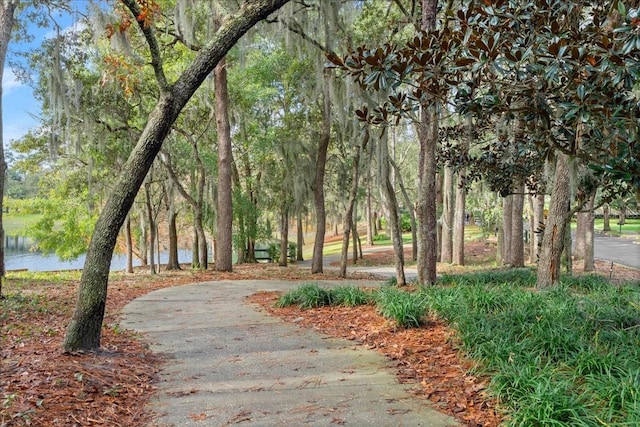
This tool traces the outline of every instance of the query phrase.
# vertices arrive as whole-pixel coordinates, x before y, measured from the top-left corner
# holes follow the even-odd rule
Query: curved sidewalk
[[[390,364],[377,352],[360,347],[349,341],[326,336],[267,315],[256,306],[247,303],[245,297],[259,290],[289,290],[300,282],[268,281],[209,282],[159,290],[134,300],[123,309],[122,326],[142,333],[151,343],[151,349],[170,357],[160,372],[158,391],[150,408],[159,415],[154,426],[225,426],[238,424],[245,426],[326,426],[341,425],[364,426],[448,426],[457,425],[453,419],[432,409],[428,402],[411,397],[405,386],[398,383]]]

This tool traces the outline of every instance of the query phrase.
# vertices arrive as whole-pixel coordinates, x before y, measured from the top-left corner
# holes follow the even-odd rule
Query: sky
[[[40,28],[33,24],[27,26],[29,33],[36,38],[32,43],[18,43],[14,40],[10,42],[8,55],[2,79],[2,86],[3,140],[5,149],[9,149],[12,140],[21,138],[31,129],[38,127],[37,117],[41,111],[40,102],[33,98],[33,89],[17,79],[9,64],[17,51],[25,51],[37,47],[47,38],[54,34],[52,29]],[[54,14],[55,19],[63,29],[71,26],[74,21],[74,17],[68,14]],[[89,0],[75,0],[69,2],[75,10],[85,10]],[[24,19],[23,14],[17,19]]]

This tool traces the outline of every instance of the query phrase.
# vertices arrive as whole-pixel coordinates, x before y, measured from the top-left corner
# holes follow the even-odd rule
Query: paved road
[[[596,234],[594,238],[594,251],[595,258],[605,260],[612,261],[616,263],[640,269],[640,241],[629,238],[621,238],[609,236],[602,234]]]

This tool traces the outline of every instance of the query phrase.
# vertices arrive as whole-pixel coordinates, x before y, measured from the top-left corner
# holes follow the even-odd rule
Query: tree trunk
[[[437,252],[438,247],[437,236],[436,178],[437,170],[436,153],[438,126],[438,117],[436,111],[428,111],[423,107],[420,137],[419,172],[419,190],[416,208],[418,227],[418,261],[417,265],[418,275],[418,282],[423,285],[436,283]]]
[[[589,217],[591,212],[588,211],[588,202],[585,206],[576,213],[576,220],[575,243],[573,249],[573,256],[575,260],[583,260],[585,256],[586,245],[587,229],[589,225]]]
[[[524,267],[524,249],[523,226],[524,194],[524,183],[522,179],[516,181],[514,188],[514,193],[512,197],[512,215],[511,244],[511,265],[517,268]]]
[[[141,264],[141,266],[146,267],[148,266],[148,235],[147,226],[145,218],[145,213],[143,209],[139,214],[140,224],[139,249],[139,257]]]
[[[571,221],[571,217],[567,217],[567,225],[565,228],[565,233],[564,248],[563,253],[561,259],[565,261],[566,270],[566,274],[570,276],[572,275],[573,269],[572,246],[572,238],[570,225]]]
[[[322,130],[318,146],[318,151],[316,161],[316,173],[314,183],[314,195],[316,214],[316,232],[314,244],[311,273],[314,274],[323,272],[323,251],[326,228],[326,218],[324,192],[324,182],[326,165],[328,148],[331,134],[331,104],[328,77],[325,75],[323,90],[323,101]]]
[[[155,252],[156,231],[155,222],[153,214],[153,209],[151,201],[150,186],[151,184],[148,180],[145,186],[145,203],[148,223],[149,231],[149,242],[148,246],[149,250],[149,257],[150,263],[149,265],[151,274],[156,274],[157,272],[155,262]]]
[[[610,209],[608,204],[603,205],[603,232],[608,232],[611,230],[610,227]]]
[[[0,178],[0,217],[0,298],[2,298],[2,286],[5,279],[5,242],[3,222],[5,186],[5,179],[7,167],[4,150],[3,131],[3,114],[2,104],[3,96],[2,84],[7,51],[9,42],[10,42],[13,28],[15,24],[15,11],[19,1],[17,0],[3,0],[0,4]]]
[[[200,269],[200,246],[198,234],[195,225],[197,221],[194,217],[193,239],[192,250],[192,260],[191,267],[194,269]]]
[[[373,246],[374,242],[373,241],[374,234],[375,220],[373,214],[372,205],[371,186],[370,184],[371,180],[370,167],[369,169],[366,184],[366,222],[367,242],[367,246]]]
[[[195,268],[206,270],[208,266],[208,252],[206,235],[204,229],[203,222],[204,224],[203,214],[201,210],[194,211],[194,225],[195,231],[197,238],[197,243],[198,253],[197,264]],[[217,248],[216,252],[219,252],[219,242],[216,248]]]
[[[179,270],[181,269],[179,261],[178,246],[178,235],[176,221],[178,215],[175,208],[173,201],[170,201],[170,206],[168,210],[168,227],[169,247],[168,260],[166,268],[168,270]]]
[[[410,218],[411,229],[412,237],[412,261],[417,261],[417,244],[418,246],[417,229],[418,229],[414,207],[407,191],[401,174],[400,169],[395,162],[392,162],[395,171],[395,175],[401,190],[405,204],[409,212]]]
[[[216,118],[218,141],[218,194],[217,203],[218,207],[217,224],[217,237],[218,247],[215,256],[215,271],[228,272],[232,271],[232,256],[233,252],[232,229],[233,222],[232,199],[232,181],[231,172],[232,152],[229,119],[228,114],[228,98],[226,64],[223,58],[215,68],[215,84]]]
[[[351,224],[352,234],[352,241],[353,245],[352,258],[355,265],[357,260],[361,258],[362,254],[358,252],[358,248],[359,236],[357,226],[357,204],[356,204],[352,218]]]
[[[458,176],[455,199],[454,225],[453,232],[453,244],[452,263],[455,265],[464,265],[464,239],[466,215],[466,191],[462,183],[465,178],[465,171],[460,169]]]
[[[303,255],[304,239],[304,233],[302,213],[300,209],[297,214],[297,240],[296,257],[296,261],[303,261],[304,259]]]
[[[548,287],[558,282],[560,277],[560,272],[561,256],[563,252],[565,236],[565,231],[569,213],[570,191],[569,157],[563,153],[558,153],[556,161],[554,182],[551,197],[548,216],[545,226],[540,254],[537,276],[537,288],[543,288]]]
[[[358,188],[360,160],[361,154],[366,148],[369,138],[369,130],[366,128],[362,143],[358,146],[353,159],[351,186],[347,208],[344,215],[344,224],[341,259],[341,264],[339,274],[340,277],[346,277],[347,265],[348,257],[349,237],[353,223],[354,209],[356,203]],[[355,254],[354,258],[354,264],[357,258],[357,248],[354,243]],[[354,236],[356,234],[354,229]]]
[[[132,151],[98,218],[88,248],[79,288],[76,306],[64,340],[63,347],[65,351],[96,350],[100,345],[100,334],[105,310],[110,263],[118,233],[141,185],[179,113],[202,83],[237,40],[256,23],[285,4],[289,0],[255,0],[247,3],[218,30],[198,53],[192,62],[172,85],[168,86],[161,67],[159,50],[152,27],[145,22],[137,21],[147,38],[153,58],[152,62],[160,88],[161,94],[135,147]],[[123,0],[136,18],[139,10],[135,0]]]
[[[419,174],[418,197],[416,208],[418,227],[418,283],[423,284],[432,284],[436,282],[437,250],[437,242],[436,177],[437,170],[436,153],[439,126],[437,109],[424,104],[421,109],[421,119],[419,135],[420,144],[419,163]],[[422,0],[422,11],[421,30],[434,30],[436,23],[437,0]]]
[[[533,216],[534,220],[532,226],[531,226],[533,242],[533,253],[531,259],[531,263],[537,263],[542,242],[544,225],[545,221],[544,214],[545,194],[537,194],[533,200]]]
[[[133,243],[131,229],[131,221],[130,216],[127,216],[125,223],[125,232],[126,254],[126,272],[130,274],[134,273],[133,266]]]
[[[289,213],[289,209],[288,204],[284,203],[281,209],[281,221],[280,228],[281,234],[280,249],[279,266],[286,267],[288,263],[288,245]]]
[[[455,265],[464,265],[464,240],[466,216],[466,190],[464,185],[466,178],[466,168],[461,168],[457,174],[457,180],[455,206],[453,237],[453,246],[452,263]],[[471,114],[466,115],[466,126],[467,134],[462,147],[463,153],[467,154],[473,138],[473,118]]]
[[[391,235],[393,244],[397,286],[403,286],[407,283],[404,272],[404,254],[401,227],[397,200],[394,188],[391,183],[389,170],[390,166],[389,156],[387,144],[387,133],[385,132],[384,137],[379,141],[380,147],[380,155],[378,160],[381,164],[381,176],[382,182],[381,189],[388,213],[388,225]]]
[[[441,218],[442,230],[442,235],[440,247],[441,251],[440,260],[443,263],[451,264],[453,255],[453,234],[454,212],[454,178],[453,169],[449,166],[445,166],[442,189],[443,199],[443,206]]]
[[[502,235],[502,263],[505,265],[512,265],[512,249],[513,213],[513,195],[509,195],[503,198],[503,209],[502,216],[503,220]]]
[[[586,205],[583,210],[587,211],[583,215],[582,221],[586,223],[584,229],[585,236],[584,241],[584,266],[583,270],[586,272],[591,272],[595,270],[594,259],[594,237],[595,215],[594,209],[596,192],[594,191],[589,198]]]

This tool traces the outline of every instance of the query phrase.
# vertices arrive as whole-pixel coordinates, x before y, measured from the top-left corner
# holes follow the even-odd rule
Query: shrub
[[[376,301],[380,314],[384,317],[395,322],[398,326],[407,328],[420,326],[426,313],[426,300],[418,293],[409,293],[390,286],[383,286],[376,294]]]
[[[294,305],[298,305],[300,308],[305,309],[323,306],[331,304],[331,296],[330,291],[315,284],[305,284],[288,292],[279,298],[276,303],[276,307],[284,307]]]
[[[365,305],[372,302],[372,297],[371,293],[356,286],[340,286],[332,289],[330,292],[332,305],[351,306]]]

